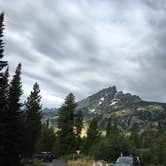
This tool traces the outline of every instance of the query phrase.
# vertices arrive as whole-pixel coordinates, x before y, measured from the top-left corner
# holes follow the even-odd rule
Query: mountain
[[[42,120],[44,123],[48,118],[50,122],[50,123],[52,126],[56,126],[56,121],[58,109],[54,108],[51,109],[45,108],[41,110]]]
[[[121,91],[117,91],[116,87],[112,85],[112,87],[107,88],[100,91],[78,102],[77,105],[76,111],[82,110],[81,111],[83,112],[85,125],[86,124],[88,124],[89,120],[95,117],[98,119],[99,124],[102,129],[105,129],[106,124],[110,119],[112,123],[113,123],[117,125],[120,130],[125,131],[129,131],[133,130],[139,132],[139,133],[154,132],[158,130],[159,129],[166,129],[166,103],[162,103],[154,102],[143,101],[139,96],[133,95],[129,93],[124,93]],[[52,109],[47,112],[47,117],[49,117],[53,123],[54,125],[56,121],[56,117],[57,109]]]
[[[107,113],[110,113],[125,106],[136,103],[142,101],[138,96],[129,94],[130,93],[125,94],[121,91],[117,91],[115,86],[114,86],[112,87],[111,87],[104,89],[93,95],[88,97],[85,99],[77,103],[78,104],[77,109],[78,110],[80,110],[86,115]]]

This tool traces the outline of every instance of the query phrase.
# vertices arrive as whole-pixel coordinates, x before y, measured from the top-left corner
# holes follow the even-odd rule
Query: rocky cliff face
[[[93,95],[88,97],[85,99],[79,102],[78,103],[77,110],[80,110],[86,115],[84,116],[94,114],[110,113],[129,105],[142,101],[141,98],[135,95],[128,94],[130,93],[125,94],[121,91],[117,91],[117,90],[115,86],[114,86],[112,87],[111,87],[104,89]]]
[[[166,129],[166,103],[162,103],[152,102],[143,101],[139,96],[133,95],[129,93],[124,94],[122,91],[117,91],[116,87],[114,86],[102,90],[95,94],[90,96],[83,100],[78,102],[77,105],[76,111],[80,110],[83,112],[84,118],[85,123],[88,123],[90,119],[94,118],[95,117],[97,118],[101,128],[105,130],[106,123],[110,120],[115,124],[123,131],[129,131],[133,130],[138,132],[143,133],[146,131],[155,131],[161,128]],[[47,111],[47,117],[51,116],[50,117],[50,119],[55,125],[56,120],[56,116],[57,110],[53,111],[53,109],[50,114]]]

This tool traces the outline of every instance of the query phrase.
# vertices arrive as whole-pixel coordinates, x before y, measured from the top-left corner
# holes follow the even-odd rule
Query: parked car
[[[54,155],[50,152],[41,152],[37,154],[33,157],[41,161],[46,162],[53,162],[51,161],[55,158]]]
[[[134,158],[130,156],[121,156],[123,157],[119,157],[116,161],[115,166],[134,166]]]

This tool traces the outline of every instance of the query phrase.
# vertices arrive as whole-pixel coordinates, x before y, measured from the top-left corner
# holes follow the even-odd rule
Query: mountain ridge
[[[139,96],[130,94],[131,93],[124,93],[121,91],[117,91],[116,86],[110,86],[112,87],[105,88],[94,94],[89,96],[86,98],[78,102],[77,103],[76,111],[82,111],[84,116],[84,121],[87,122],[91,119],[95,117],[96,117],[99,123],[100,127],[104,130],[107,122],[111,119],[111,122],[118,126],[119,129],[123,131],[129,131],[133,130],[142,133],[146,131],[154,130],[155,131],[160,129],[166,129],[166,103],[150,101],[146,101],[142,100]],[[44,117],[44,119],[49,118],[52,124],[56,126],[56,121],[57,113],[58,109],[53,109],[56,111],[51,111],[51,115],[47,112],[43,113]]]

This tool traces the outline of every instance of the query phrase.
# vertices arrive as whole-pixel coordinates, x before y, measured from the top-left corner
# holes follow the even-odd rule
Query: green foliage
[[[106,137],[110,137],[111,133],[111,121],[109,120],[106,127]]]
[[[56,140],[56,136],[53,128],[49,126],[49,122],[48,120],[46,124],[42,124],[41,132],[40,133],[36,146],[36,152],[47,151],[53,152],[54,150],[53,151],[54,144]]]
[[[95,118],[93,118],[90,122],[89,126],[87,130],[87,137],[84,142],[84,146],[83,149],[85,153],[89,153],[89,150],[93,144],[94,145],[97,141],[98,142],[101,137],[101,133],[99,129],[97,119]]]
[[[21,96],[23,92],[22,91],[21,75],[21,64],[18,64],[17,69],[16,67],[15,75],[14,75],[12,80],[10,84],[9,93],[9,107],[10,111],[20,112],[20,108],[22,104],[20,102],[20,96]]]
[[[143,160],[144,162],[148,163],[152,163],[152,156],[153,158],[152,153],[150,149],[151,148],[139,148],[141,149],[137,149],[136,154],[140,156]]]
[[[0,165],[3,165],[3,163],[5,159],[6,154],[5,152],[7,137],[6,127],[8,122],[7,123],[8,113],[8,87],[9,89],[8,80],[8,69],[4,72],[3,70],[2,72],[3,65],[3,61],[0,61],[0,153],[2,157],[0,159]],[[4,19],[4,15],[2,12],[0,15],[0,59],[3,58],[4,54],[3,56],[4,49],[3,36],[4,24],[3,26]]]
[[[96,142],[94,141],[98,140],[99,137],[100,139],[101,132],[99,131],[98,122],[97,124],[97,119],[95,118],[93,118],[90,123],[89,127],[87,131],[87,140],[91,143]]]
[[[75,142],[74,125],[74,114],[76,106],[75,99],[74,95],[71,93],[66,97],[65,102],[59,110],[58,114],[57,125],[58,130],[57,133],[57,143],[60,155],[65,155],[74,152],[76,150],[75,146]]]
[[[92,146],[90,154],[93,156],[94,160],[102,160],[109,161],[111,156],[110,157],[111,150],[112,152],[112,147],[110,143],[110,139],[106,138],[108,139],[103,139],[96,144]]]
[[[151,149],[152,155],[153,153],[152,161],[153,163],[158,164],[162,164],[166,162],[166,134],[163,132],[161,130],[154,142],[150,149]]]
[[[83,126],[83,116],[81,111],[78,111],[75,116],[75,120],[74,124],[75,128],[76,144],[76,148],[79,149],[81,145],[81,134]]]
[[[10,158],[10,160],[7,159],[5,162],[6,164],[11,165],[15,162],[17,166],[18,165],[20,164],[20,154],[22,154],[23,137],[23,121],[21,107],[20,98],[22,94],[21,73],[21,64],[19,64],[16,69],[15,74],[12,79],[10,85],[9,89],[8,104],[7,115],[8,116],[6,119],[6,135],[5,150],[7,158]]]
[[[139,148],[141,145],[141,140],[137,132],[131,132],[129,137],[130,141],[130,142],[132,145],[133,146],[137,148]]]
[[[14,75],[9,87],[8,80],[8,69],[7,67],[6,71],[2,70],[4,67],[8,65],[6,60],[4,61],[0,60],[0,141],[0,165],[6,165],[10,166],[14,163],[19,166],[20,164],[20,154],[22,154],[23,132],[23,122],[21,108],[20,97],[22,94],[22,92],[21,87],[22,89],[21,80],[21,64],[18,65],[16,69],[15,75]],[[4,44],[3,40],[4,20],[4,15],[2,12],[0,15],[0,58],[1,60],[4,56]]]
[[[106,137],[109,137],[120,134],[120,130],[118,129],[116,125],[110,123],[112,122],[108,121],[106,128]]]
[[[1,166],[4,161],[6,157],[4,156],[8,155],[6,153],[6,147],[8,138],[7,129],[6,127],[8,126],[8,87],[9,89],[8,82],[8,68],[5,73],[4,72],[2,77],[0,77],[0,141],[1,139],[0,144],[0,154],[5,157],[1,158],[0,159],[0,164]]]
[[[25,137],[26,135],[25,139],[26,155],[26,156],[31,157],[32,157],[33,154],[35,149],[35,145],[39,136],[41,127],[41,112],[40,114],[41,105],[40,103],[41,99],[39,85],[36,83],[35,83],[29,97],[28,97],[26,102],[25,103],[25,128],[26,132]]]
[[[132,148],[129,143],[129,141],[123,136],[119,135],[113,136],[109,138],[104,138],[96,144],[91,148],[91,153],[95,160],[100,160],[111,161],[115,161],[121,154],[122,152],[125,155],[130,155],[132,152]]]

